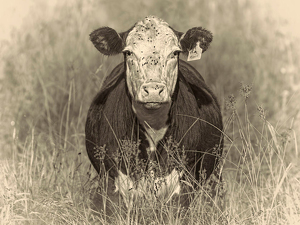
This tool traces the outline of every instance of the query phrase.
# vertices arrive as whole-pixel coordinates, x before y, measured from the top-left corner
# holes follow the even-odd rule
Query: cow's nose
[[[165,90],[165,85],[158,83],[147,83],[149,84],[144,84],[142,87],[143,96],[145,97],[158,96],[162,96],[164,94]]]

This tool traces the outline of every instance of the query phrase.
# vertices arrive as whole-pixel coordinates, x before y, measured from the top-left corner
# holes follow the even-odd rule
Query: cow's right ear
[[[201,54],[205,52],[209,46],[212,41],[213,37],[212,33],[209,31],[201,27],[195,27],[190,29],[185,33],[179,32],[175,32],[175,33],[179,39],[179,40],[182,50],[183,53],[188,55],[188,57],[187,61],[189,61],[196,60],[201,58]]]
[[[125,42],[123,39],[124,33],[118,34],[114,29],[107,27],[103,27],[93,31],[90,35],[90,39],[94,45],[102,54],[107,55],[113,55],[121,53],[124,48],[125,44]]]
[[[201,27],[195,27],[190,29],[180,37],[180,43],[184,52],[188,52],[190,50],[195,48],[195,45],[199,43],[199,46],[202,50],[202,52],[205,52],[209,46],[213,39],[213,36],[211,32]]]

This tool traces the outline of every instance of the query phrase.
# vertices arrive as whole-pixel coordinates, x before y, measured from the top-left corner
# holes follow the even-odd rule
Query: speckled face
[[[125,53],[127,82],[130,94],[132,95],[134,102],[143,103],[146,108],[159,108],[162,103],[167,103],[171,102],[171,97],[174,91],[178,73],[178,67],[179,53],[181,50],[177,36],[175,34],[166,22],[155,17],[147,17],[142,21],[138,22],[135,26],[129,33],[126,40],[126,46],[123,51]]]

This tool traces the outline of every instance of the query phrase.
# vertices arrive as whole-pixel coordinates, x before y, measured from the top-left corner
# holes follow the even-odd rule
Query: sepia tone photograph
[[[300,25],[299,2],[295,0],[184,0],[125,0],[56,0],[52,1],[34,0],[11,0],[0,4],[0,225],[25,224],[98,224],[177,225],[184,224],[207,225],[214,224],[247,225],[300,224]]]

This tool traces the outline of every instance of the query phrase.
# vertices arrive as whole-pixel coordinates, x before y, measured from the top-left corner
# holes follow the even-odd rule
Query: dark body
[[[89,158],[97,172],[101,174],[107,172],[110,182],[109,189],[114,190],[114,180],[118,174],[118,170],[131,177],[134,181],[138,180],[140,176],[147,173],[153,163],[159,166],[160,174],[166,175],[172,171],[172,167],[168,161],[170,152],[166,147],[169,139],[172,138],[173,142],[178,144],[178,148],[184,149],[185,159],[184,172],[181,179],[189,181],[194,188],[196,188],[211,175],[219,160],[219,157],[222,153],[223,144],[222,131],[223,128],[220,108],[214,95],[207,86],[201,75],[190,65],[183,60],[179,60],[179,68],[178,77],[169,113],[168,128],[162,140],[159,141],[155,152],[148,152],[149,144],[146,137],[144,128],[140,124],[132,108],[132,100],[127,88],[125,69],[126,65],[122,63],[117,66],[106,79],[100,91],[92,102],[88,113],[86,125],[86,146]],[[132,173],[135,167],[127,167],[125,161],[117,159],[122,153],[122,149],[120,146],[121,140],[130,140],[138,144],[139,151],[135,154],[143,164],[141,175],[137,177],[136,173]],[[105,151],[101,157],[99,157],[99,148],[105,145]],[[205,177],[199,175],[204,172]],[[184,186],[184,182],[179,185]]]

